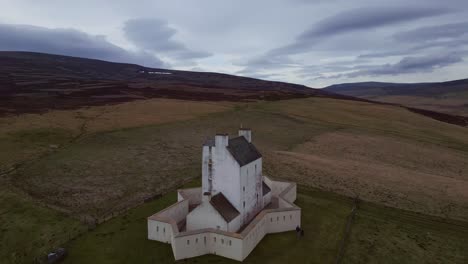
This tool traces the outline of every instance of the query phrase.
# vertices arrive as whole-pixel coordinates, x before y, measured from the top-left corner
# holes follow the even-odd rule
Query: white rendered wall
[[[240,188],[240,168],[238,164],[226,148],[224,148],[224,152],[221,156],[215,155],[214,158],[214,166],[213,189],[212,196],[220,192],[224,195],[235,208],[240,212],[241,204],[240,199],[241,199],[239,190]]]
[[[175,221],[169,218],[162,218],[158,221],[151,219],[160,217],[160,213],[153,216],[148,219],[148,238],[172,244],[174,256],[176,260],[183,259],[208,254],[214,254],[240,261],[244,260],[251,252],[266,234],[282,232],[295,230],[296,226],[301,226],[301,209],[285,199],[278,197],[280,208],[265,210],[259,213],[245,229],[239,234],[233,232],[229,233],[214,229],[204,229],[179,233]],[[296,184],[272,181],[265,177],[265,180],[269,182],[269,187],[276,190],[289,200],[296,196]],[[161,212],[165,216],[180,218],[180,208],[188,207],[188,201],[185,200],[176,204]],[[159,231],[155,232],[156,226],[159,226]],[[162,228],[166,228],[165,231],[161,232]]]
[[[239,211],[243,216],[243,224],[249,222],[263,207],[262,182],[262,157],[240,168],[241,173],[240,180],[240,187],[239,192],[241,196],[240,202],[241,206]]]
[[[241,261],[243,260],[243,256],[242,252],[243,248],[243,242],[241,239],[219,233],[206,231],[198,233],[178,236],[174,239],[174,244],[176,249],[174,252],[174,256],[176,260],[184,259],[207,254],[213,254]]]
[[[236,232],[241,228],[242,224],[242,219],[241,215],[238,215],[237,217],[232,220],[227,224],[228,226],[228,232]]]
[[[228,231],[228,227],[226,222],[213,206],[208,202],[204,202],[198,206],[191,212],[187,215],[187,219],[186,225],[187,231],[189,231],[210,228],[219,229],[224,231]]]
[[[183,200],[167,208],[153,216],[148,219],[148,239],[153,240],[160,241],[166,243],[170,243],[174,233],[178,233],[177,227],[177,223],[183,220],[187,215],[189,210],[188,206],[189,202],[188,200]]]
[[[169,218],[175,220],[177,223],[185,219],[189,211],[189,200],[184,200],[179,202],[175,204],[158,213],[159,218],[160,217]]]
[[[150,240],[154,240],[166,243],[171,243],[171,241],[174,235],[174,232],[171,224],[165,222],[154,220],[148,220],[148,239]]]

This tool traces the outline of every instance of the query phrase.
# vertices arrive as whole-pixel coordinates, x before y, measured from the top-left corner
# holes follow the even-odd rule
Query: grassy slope
[[[141,126],[149,123],[154,124],[179,121],[188,119],[214,112],[229,109],[229,104],[224,104],[189,102],[174,100],[154,99],[111,106],[95,107],[70,111],[54,111],[39,115],[30,114],[0,118],[0,173],[5,172],[17,166],[21,168],[28,168],[33,164],[41,163],[49,155],[56,155],[61,156],[71,154],[68,158],[74,158],[73,153],[67,152],[67,147],[75,143],[79,135],[83,136],[100,131],[112,130],[119,128]],[[0,258],[2,263],[31,263],[36,256],[44,256],[47,252],[87,229],[86,225],[65,214],[49,208],[47,206],[59,209],[72,215],[76,215],[74,205],[56,207],[61,203],[49,203],[43,199],[38,199],[25,192],[21,182],[17,182],[17,173],[0,174]],[[50,194],[56,195],[64,192],[57,180],[49,178]],[[42,171],[45,175],[58,169],[52,166]],[[87,148],[94,148],[92,144]]]
[[[234,109],[184,121],[99,133],[86,137],[69,147],[18,171],[15,184],[37,198],[65,208],[72,208],[76,213],[101,217],[171,188],[185,180],[199,175],[199,156],[200,146],[207,137],[221,131],[235,132],[239,124],[254,127],[254,141],[264,155],[266,172],[274,177],[286,178],[305,184],[351,195],[362,193],[364,199],[373,200],[408,209],[451,217],[466,218],[468,214],[466,190],[468,165],[465,161],[468,157],[468,140],[466,129],[428,119],[399,108],[346,101],[319,99],[307,99],[242,105]],[[314,142],[324,142],[322,138],[338,134],[361,136],[365,138],[378,136],[378,140],[390,146],[402,142],[404,148],[386,148],[380,153],[366,152],[364,147],[357,155],[363,159],[355,159],[355,164],[346,164],[357,154],[352,152],[342,158],[337,156],[347,150],[336,149],[334,154],[327,155],[315,150]],[[416,189],[406,190],[404,185],[396,185],[390,190],[382,188],[388,183],[406,179],[416,179]],[[392,193],[397,197],[388,201],[381,199],[372,193],[367,193],[370,184],[376,185],[376,193]],[[340,144],[351,149],[356,147],[343,140]],[[387,175],[389,179],[372,177],[377,174]],[[424,183],[422,192],[418,192],[418,182]],[[438,168],[430,165],[439,161],[443,162]],[[365,183],[360,179],[361,174],[367,175]],[[304,156],[304,161],[298,163],[299,154]],[[423,154],[426,159],[413,159]],[[437,189],[440,185],[445,186],[440,193]],[[441,198],[443,203],[434,203]],[[368,164],[374,164],[373,168],[368,168]],[[350,169],[357,171],[350,175]],[[283,153],[293,154],[292,158]],[[381,156],[391,156],[383,160]],[[408,152],[409,147],[415,148]]]
[[[454,230],[452,225],[445,224],[436,218],[429,218],[416,214],[374,205],[370,203],[363,203],[358,211],[344,255],[344,263],[463,263],[468,251],[467,239],[468,225],[458,227]],[[301,187],[296,203],[302,208],[302,224],[306,234],[303,239],[297,241],[294,231],[266,236],[244,262],[253,263],[334,263],[340,241],[343,234],[346,218],[350,212],[352,200],[334,194]],[[70,254],[65,263],[174,263],[170,245],[147,240],[146,217],[176,201],[175,191],[160,199],[131,210],[125,215],[114,219],[100,226],[95,230],[77,239],[66,245]],[[185,263],[238,263],[230,260],[212,255],[208,255],[183,261]]]
[[[71,219],[66,215],[44,207],[21,195],[2,186],[0,193],[0,221],[1,225],[0,232],[0,258],[2,263],[31,263],[36,256],[43,256],[47,254],[50,249],[59,246],[78,234],[85,231],[85,227],[78,221]]]
[[[79,215],[88,215],[99,218],[117,210],[140,203],[144,199],[173,188],[185,180],[199,176],[199,165],[200,146],[206,137],[220,131],[234,133],[240,124],[254,128],[254,141],[264,155],[266,173],[274,177],[297,181],[302,184],[349,195],[360,193],[363,199],[433,214],[466,219],[468,215],[466,192],[466,163],[460,162],[468,157],[468,140],[466,129],[425,118],[399,108],[348,101],[309,98],[309,99],[239,104],[231,110],[225,109],[208,112],[168,123],[150,119],[137,124],[113,126],[109,132],[100,127],[67,147],[22,168],[9,177],[9,181],[17,188],[25,192],[43,203],[50,204]],[[385,149],[380,153],[373,150],[355,153],[346,151],[356,147],[343,140],[343,150],[323,151],[323,143],[337,132],[371,139],[375,137],[389,145],[402,141],[417,150],[407,153],[407,149]],[[408,178],[419,177],[424,183],[426,175],[458,180],[456,196],[452,195],[453,182],[447,181],[441,186],[436,180],[417,192],[403,188],[406,184],[399,184],[393,189],[384,188],[389,182],[396,181],[392,177],[375,185],[372,176],[363,185],[359,176],[363,173],[373,175],[388,174],[386,170],[388,166],[406,170],[398,174]],[[142,112],[130,113],[113,109],[113,113],[109,120],[132,120],[131,116],[138,117]],[[24,212],[22,217],[31,218],[45,226],[50,220],[45,216],[31,216]],[[292,153],[307,158],[303,163],[287,157],[277,151]],[[378,171],[359,171],[368,164],[383,165]],[[360,157],[350,170],[344,162],[353,156]],[[330,163],[329,167],[308,159],[315,155]],[[417,153],[429,153],[426,159],[418,160],[411,157]],[[141,219],[158,209],[154,207],[137,216]],[[184,111],[189,113],[198,110],[197,105],[191,104]],[[428,165],[443,159],[442,169]],[[126,259],[124,253],[117,250],[115,259]],[[143,112],[156,113],[154,106],[148,106]],[[77,125],[64,127],[75,133]],[[11,152],[24,153],[20,148],[11,148]],[[394,159],[381,159],[388,154],[394,154]],[[110,243],[104,235],[98,235],[103,239],[101,243]],[[391,199],[379,199],[390,194],[396,195]],[[339,219],[322,221],[343,221],[341,212]],[[422,176],[417,173],[422,169],[427,173]],[[14,250],[9,249],[2,254],[10,254]],[[343,158],[335,153],[347,153]],[[310,207],[304,203],[300,197],[299,204]],[[8,202],[2,199],[2,209]],[[446,171],[448,175],[439,175],[441,171]],[[433,203],[441,199],[443,204]],[[353,167],[358,173],[351,174]],[[122,246],[130,247],[121,240]],[[132,126],[145,125],[141,127],[127,128]],[[439,188],[446,191],[439,194]],[[107,249],[112,252],[116,246]],[[347,179],[342,176],[353,175]],[[286,239],[285,245],[292,241]],[[161,117],[167,112],[160,112]],[[333,142],[325,144],[334,146]]]

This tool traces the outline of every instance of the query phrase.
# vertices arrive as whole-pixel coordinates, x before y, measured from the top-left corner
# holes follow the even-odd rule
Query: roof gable
[[[211,198],[210,203],[220,214],[226,221],[228,223],[232,221],[234,219],[240,214],[237,210],[227,199],[222,193],[218,193]]]
[[[263,195],[264,195],[268,194],[271,190],[269,186],[263,181],[262,182],[262,191]]]
[[[252,143],[248,142],[243,135],[229,140],[229,142],[227,148],[228,150],[241,167],[245,165],[262,157],[262,156]]]

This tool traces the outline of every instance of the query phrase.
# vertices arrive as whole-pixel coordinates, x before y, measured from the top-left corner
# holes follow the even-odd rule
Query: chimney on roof
[[[242,128],[242,126],[239,130],[238,135],[240,136],[244,136],[249,143],[252,141],[251,133],[251,129],[246,128]]]
[[[215,139],[215,148],[216,156],[221,159],[224,160],[226,156],[226,147],[228,146],[229,142],[229,138],[228,134],[216,134]]]

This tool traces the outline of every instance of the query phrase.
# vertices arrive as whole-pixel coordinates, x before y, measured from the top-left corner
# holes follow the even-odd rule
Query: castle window
[[[205,246],[207,241],[206,240],[206,235],[204,238],[204,242]]]
[[[156,229],[157,232],[159,232],[159,226],[157,226]]]
[[[292,215],[290,215],[290,219],[292,220]]]
[[[285,221],[286,216],[283,216],[283,221]]]
[[[165,228],[163,228],[163,232],[165,233]]]
[[[229,240],[229,246],[233,245],[232,244],[231,240]]]
[[[271,222],[273,222],[273,218],[270,218]]]
[[[190,241],[191,240],[187,240],[187,245],[189,245]]]
[[[245,200],[243,203],[243,207],[245,208]]]
[[[243,190],[245,193],[245,187],[244,185]]]
[[[214,237],[214,241],[216,244],[216,237]]]
[[[277,216],[277,221],[279,221],[279,216]]]
[[[221,243],[224,244],[224,239],[221,239]]]
[[[195,243],[198,243],[198,238],[196,238]]]

